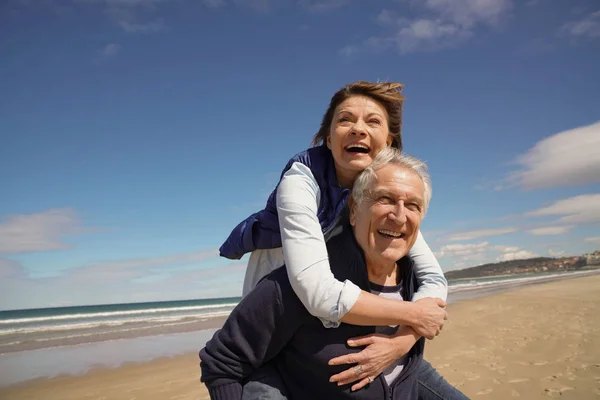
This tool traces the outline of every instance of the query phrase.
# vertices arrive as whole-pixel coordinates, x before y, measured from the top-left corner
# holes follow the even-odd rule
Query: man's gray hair
[[[412,156],[403,153],[396,148],[387,147],[376,156],[372,164],[359,174],[353,185],[352,194],[353,199],[357,204],[361,203],[372,188],[377,178],[376,171],[386,165],[390,164],[414,171],[422,181],[424,185],[424,198],[423,211],[422,215],[425,216],[429,205],[432,193],[431,181],[426,163]]]

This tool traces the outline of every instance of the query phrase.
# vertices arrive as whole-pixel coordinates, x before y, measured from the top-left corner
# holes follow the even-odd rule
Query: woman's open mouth
[[[354,144],[347,145],[344,149],[348,152],[354,154],[369,154],[370,150],[371,149],[367,146],[363,144],[358,143],[354,143]]]

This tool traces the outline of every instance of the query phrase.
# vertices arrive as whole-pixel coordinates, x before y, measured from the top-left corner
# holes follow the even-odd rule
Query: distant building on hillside
[[[586,259],[586,263],[589,265],[596,265],[600,264],[600,251],[597,250],[592,253],[588,254],[585,254],[582,256]]]

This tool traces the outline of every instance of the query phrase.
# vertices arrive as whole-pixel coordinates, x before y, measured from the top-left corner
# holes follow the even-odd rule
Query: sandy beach
[[[450,319],[440,336],[426,345],[426,358],[451,382],[471,398],[494,399],[518,398],[527,399],[543,399],[557,397],[568,399],[600,399],[600,289],[600,275],[534,285],[485,297],[457,302],[449,306]],[[112,369],[95,369],[81,376],[62,376],[50,379],[40,379],[0,388],[0,398],[7,400],[48,399],[208,399],[206,390],[199,382],[198,354],[192,353],[170,358],[162,358],[140,364],[128,364]]]

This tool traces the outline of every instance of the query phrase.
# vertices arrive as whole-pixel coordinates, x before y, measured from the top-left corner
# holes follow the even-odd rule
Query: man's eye
[[[379,198],[379,201],[384,204],[392,204],[395,202],[390,197],[386,196],[383,196]]]
[[[408,203],[406,206],[409,210],[414,211],[415,211],[419,212],[421,209],[421,207],[416,203]]]

